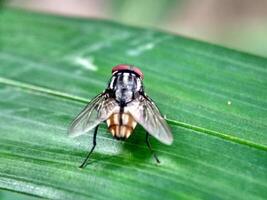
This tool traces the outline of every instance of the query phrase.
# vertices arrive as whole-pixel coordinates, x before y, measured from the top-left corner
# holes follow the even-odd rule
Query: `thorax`
[[[113,75],[109,83],[109,89],[113,90],[115,97],[116,101],[117,101],[123,104],[126,104],[133,100],[135,97],[136,93],[142,90],[142,83],[139,77],[137,77],[134,73],[128,72],[120,72]]]

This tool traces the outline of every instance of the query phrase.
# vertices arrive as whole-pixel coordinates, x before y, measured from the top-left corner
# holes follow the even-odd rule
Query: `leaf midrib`
[[[244,145],[254,148],[262,150],[267,151],[267,146],[252,142],[252,141],[244,139],[225,133],[213,130],[198,126],[171,119],[166,119],[168,123],[181,127],[195,131],[197,133],[203,133],[209,135],[210,135],[221,138],[225,140]],[[2,77],[0,77],[0,83],[6,85],[19,88],[21,89],[34,91],[37,92],[44,93],[48,95],[54,96],[82,103],[88,103],[89,99],[83,98],[78,96],[72,95],[62,92],[44,87],[34,85]]]

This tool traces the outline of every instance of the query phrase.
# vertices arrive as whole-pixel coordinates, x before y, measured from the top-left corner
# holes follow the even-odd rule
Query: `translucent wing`
[[[173,137],[170,129],[164,118],[162,116],[159,110],[150,98],[146,96],[140,95],[140,96],[130,103],[127,107],[128,110],[136,121],[145,128],[148,132],[150,134],[163,143],[170,145],[173,141]]]
[[[83,134],[87,132],[95,127],[100,123],[106,120],[113,112],[118,107],[116,102],[113,98],[109,98],[109,95],[106,93],[102,93],[95,97],[82,111],[73,121],[69,129],[69,134],[71,137],[75,137]]]

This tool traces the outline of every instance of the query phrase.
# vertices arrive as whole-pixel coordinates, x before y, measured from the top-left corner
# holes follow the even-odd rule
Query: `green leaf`
[[[39,197],[57,199],[267,199],[267,101],[267,59],[182,37],[151,30],[139,29],[106,21],[60,17],[13,10],[2,10],[0,17],[0,141],[0,188]],[[145,75],[144,81],[146,92],[153,98],[167,118],[174,136],[174,145],[167,146],[152,139],[152,146],[162,163],[157,166],[144,142],[144,131],[139,125],[128,141],[115,141],[107,131],[105,125],[101,125],[97,141],[97,146],[87,167],[81,171],[78,167],[85,157],[92,144],[92,133],[73,139],[67,137],[67,129],[71,121],[90,99],[104,89],[111,74],[111,67],[120,63],[131,63],[140,67]]]

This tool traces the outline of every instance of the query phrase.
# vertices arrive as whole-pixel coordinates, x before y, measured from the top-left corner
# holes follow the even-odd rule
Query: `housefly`
[[[93,145],[86,158],[80,166],[80,168],[86,167],[85,166],[96,145],[96,139],[98,127],[101,122],[106,122],[109,130],[115,139],[124,140],[128,138],[132,133],[137,124],[140,124],[146,131],[146,143],[149,149],[158,163],[160,162],[156,155],[152,150],[149,140],[149,135],[153,136],[161,142],[168,145],[172,144],[173,138],[170,129],[159,110],[150,97],[148,97],[144,91],[143,82],[144,76],[140,69],[132,65],[122,64],[112,67],[112,76],[105,90],[94,98],[89,103],[73,121],[70,127],[69,132],[70,136],[75,137],[84,134],[94,128]]]

